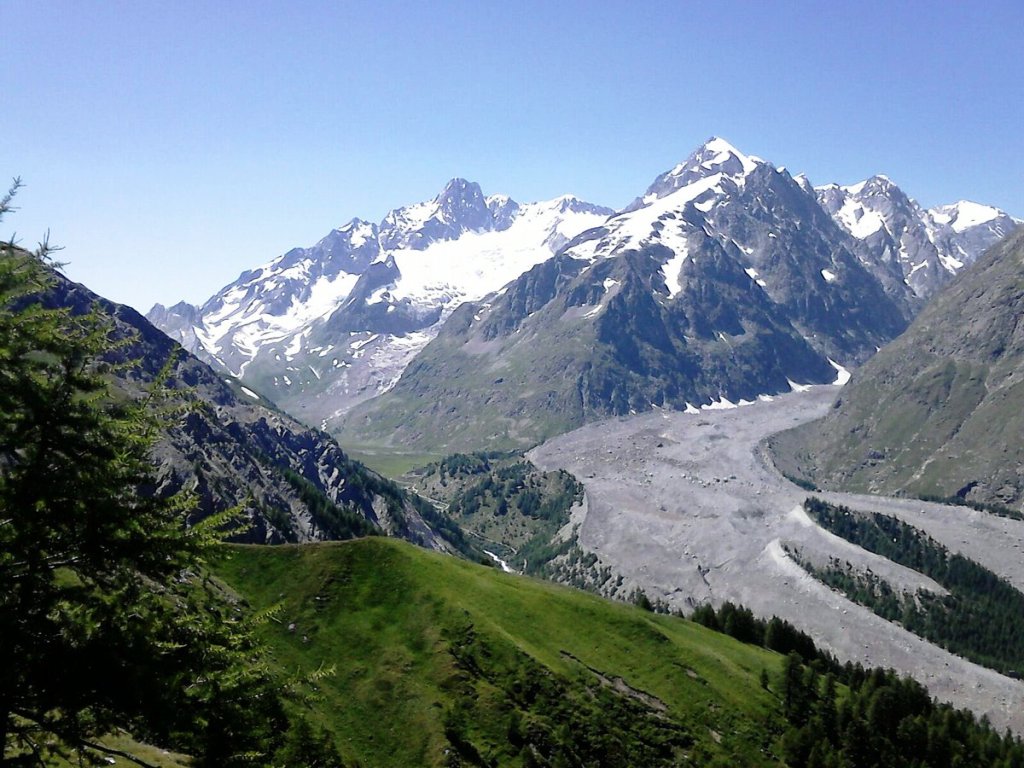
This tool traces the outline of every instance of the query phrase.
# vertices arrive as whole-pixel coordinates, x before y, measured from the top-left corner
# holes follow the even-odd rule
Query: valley
[[[814,525],[800,507],[810,493],[787,480],[774,468],[765,450],[766,437],[825,415],[838,392],[835,386],[816,386],[733,409],[702,410],[698,413],[662,411],[592,424],[550,440],[527,454],[543,470],[563,469],[575,474],[586,488],[586,513],[577,516],[579,544],[631,584],[642,587],[650,598],[684,610],[703,602],[735,601],[750,607],[757,616],[777,615],[795,624],[842,658],[895,669],[925,683],[934,696],[987,715],[997,727],[1024,728],[1024,684],[961,659],[880,618],[811,578],[784,550],[796,547],[807,560],[825,563],[832,557],[872,572],[911,594],[919,588],[942,592],[940,587],[913,571],[855,547]],[[1024,523],[967,509],[909,500],[815,491],[825,501],[896,516],[923,530],[951,550],[975,559],[1020,589],[1024,586],[1024,566],[1019,555],[1024,542]]]
[[[0,768],[757,768],[1024,768],[1024,206],[1022,1],[986,5],[733,3],[430,3],[180,4],[3,3],[9,82],[0,185]]]

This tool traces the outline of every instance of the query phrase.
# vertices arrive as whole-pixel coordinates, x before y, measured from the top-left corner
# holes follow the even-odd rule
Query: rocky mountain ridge
[[[663,407],[678,409],[727,406],[782,392],[803,384],[832,382],[844,365],[859,364],[906,327],[911,311],[907,303],[892,297],[860,258],[862,248],[819,204],[815,194],[785,172],[714,137],[671,171],[659,176],[641,197],[600,226],[581,234],[556,255],[482,301],[463,305],[409,366],[391,392],[351,411],[341,432],[352,439],[460,449],[527,445],[594,419]]]
[[[819,201],[841,227],[863,243],[866,248],[865,263],[875,265],[884,283],[890,275],[909,288],[915,298],[927,299],[980,255],[1022,223],[999,209],[967,201],[924,209],[886,176],[877,175],[853,185],[843,186],[832,184],[815,188]]]
[[[825,419],[778,439],[779,463],[823,486],[879,493],[955,497],[970,502],[1001,505],[1024,511],[1024,456],[1019,439],[1024,423],[1024,230],[1019,230],[996,245],[930,302],[909,329],[864,366]]]
[[[506,335],[497,328],[517,331],[522,360],[511,367],[542,375],[548,364],[529,361],[535,348],[543,358],[557,348],[540,326],[552,317],[527,318],[553,298],[553,274],[563,284],[589,265],[627,253],[646,253],[648,266],[631,258],[658,310],[621,300],[600,321],[606,341],[622,333],[639,334],[633,345],[650,346],[649,331],[659,337],[659,363],[640,362],[641,353],[613,354],[616,384],[573,384],[584,391],[571,406],[562,395],[543,396],[574,414],[556,416],[544,405],[545,420],[573,425],[584,419],[661,405],[694,407],[781,391],[790,382],[822,382],[835,375],[835,365],[859,364],[906,326],[926,297],[1018,221],[993,208],[965,202],[925,211],[886,177],[877,176],[855,185],[815,187],[809,181],[712,137],[683,162],[657,177],[646,192],[617,214],[569,197],[523,206],[502,195],[485,197],[477,184],[454,178],[435,199],[393,210],[378,225],[355,218],[310,249],[295,249],[262,267],[247,272],[202,306],[155,307],[148,316],[193,351],[264,391],[304,422],[376,441],[378,428],[351,427],[363,418],[349,411],[424,368],[409,366],[451,318],[450,337],[468,330],[458,305],[474,301],[488,343]],[[623,289],[586,283],[599,272],[620,287],[630,282],[602,267],[574,287],[566,309],[581,307],[587,324],[597,323],[605,302]],[[430,398],[469,386],[463,380],[451,386],[420,382],[411,386]],[[466,367],[429,356],[424,361],[441,377]],[[746,341],[710,351],[714,344],[694,343],[694,328],[723,344],[724,337]],[[474,390],[517,378],[471,374]],[[663,314],[665,304],[677,301],[687,307],[684,320]],[[753,326],[774,329],[754,344]],[[550,370],[563,379],[575,377],[571,367]],[[593,346],[592,334],[582,334],[572,343]],[[531,310],[518,312],[525,290]],[[530,393],[535,386],[522,378],[517,386]],[[644,326],[656,314],[661,331]],[[636,381],[623,389],[621,377]],[[652,373],[657,385],[642,381]]]
[[[95,307],[110,319],[114,336],[128,343],[113,354],[118,362],[129,363],[114,381],[117,388],[131,395],[157,376],[168,361],[173,361],[167,385],[178,392],[184,411],[180,419],[171,420],[155,451],[157,493],[191,492],[195,501],[194,520],[238,506],[251,526],[238,540],[257,543],[345,539],[377,530],[446,552],[454,549],[426,520],[434,512],[388,481],[350,459],[330,436],[297,423],[252,389],[214,370],[181,348],[131,308],[108,301],[54,271],[51,288],[40,300],[46,305],[84,314]]]
[[[378,224],[356,219],[330,233],[312,248],[296,248],[257,269],[249,270],[201,306],[154,307],[147,316],[186,347],[218,368],[252,383],[308,423],[325,426],[352,405],[388,389],[414,355],[436,334],[443,320],[464,300],[482,297],[551,255],[578,233],[602,221],[613,211],[566,196],[545,202],[520,204],[503,195],[484,197],[478,184],[453,178],[433,200],[393,210]]]

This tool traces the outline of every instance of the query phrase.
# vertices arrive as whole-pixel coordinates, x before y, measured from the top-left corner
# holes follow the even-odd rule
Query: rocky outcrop
[[[95,307],[112,319],[114,337],[120,340],[110,357],[122,364],[114,384],[129,396],[135,396],[159,376],[166,376],[167,388],[178,393],[168,404],[181,413],[167,420],[167,428],[154,453],[157,486],[151,491],[163,494],[187,492],[195,503],[189,517],[195,520],[237,506],[249,522],[249,529],[233,538],[246,542],[268,543],[336,539],[380,531],[436,549],[449,550],[453,547],[433,530],[425,518],[438,515],[430,506],[349,458],[329,435],[303,426],[276,408],[269,400],[230,377],[219,374],[180,347],[131,308],[102,299],[83,287],[55,274],[54,285],[42,301],[81,314]]]

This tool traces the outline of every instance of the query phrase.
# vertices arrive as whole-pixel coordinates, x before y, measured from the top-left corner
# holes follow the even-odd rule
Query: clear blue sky
[[[504,192],[523,202],[569,193],[614,207],[623,206],[712,133],[817,182],[852,182],[884,172],[925,205],[975,198],[1024,217],[1024,2],[567,2],[388,2],[208,2],[0,0],[3,126],[0,130],[0,179],[21,175],[27,186],[18,199],[21,210],[0,224],[0,234],[31,246],[49,227],[70,275],[109,297],[146,311],[152,302],[202,301],[244,270],[299,245],[308,245],[354,216],[378,220],[392,207],[430,198],[454,175],[479,181],[486,194]]]

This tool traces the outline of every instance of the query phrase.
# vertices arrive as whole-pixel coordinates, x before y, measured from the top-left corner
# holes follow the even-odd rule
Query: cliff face
[[[435,549],[448,550],[452,548],[423,518],[436,515],[426,503],[407,494],[395,485],[350,459],[330,436],[304,426],[276,408],[273,403],[232,378],[217,373],[162,333],[133,309],[104,299],[57,274],[52,288],[40,301],[81,314],[95,307],[112,319],[114,337],[125,340],[110,357],[130,364],[118,369],[116,386],[127,394],[136,394],[172,360],[167,385],[181,393],[182,415],[172,420],[156,448],[157,493],[193,492],[196,520],[238,505],[251,525],[238,540],[259,543],[340,539],[380,530]]]

